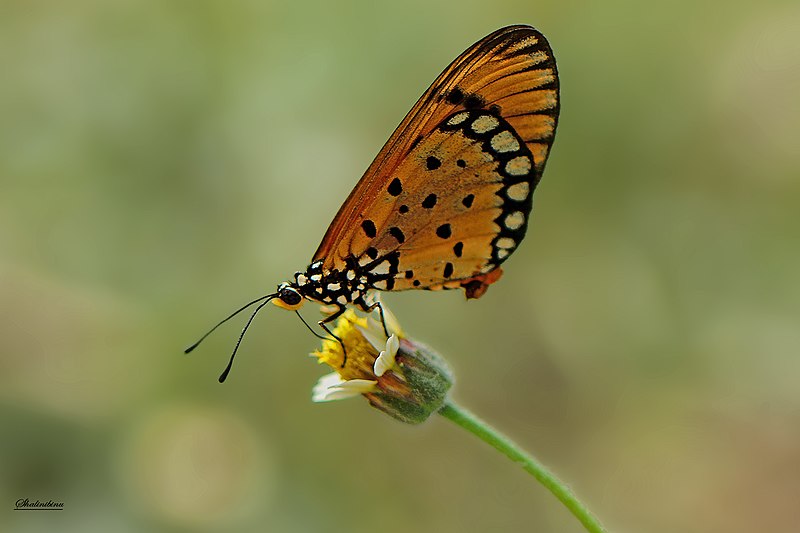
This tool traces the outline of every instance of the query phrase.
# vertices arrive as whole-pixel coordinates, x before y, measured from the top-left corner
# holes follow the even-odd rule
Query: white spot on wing
[[[387,286],[387,281],[385,280],[379,280],[372,284],[376,289],[386,290]]]
[[[331,291],[336,291],[340,290],[341,286],[340,283],[329,283],[327,286],[328,290]]]
[[[371,271],[375,274],[381,275],[382,274],[388,274],[389,272],[390,265],[388,261],[383,261],[374,267]]]
[[[466,112],[462,112],[455,115],[448,120],[447,124],[451,126],[455,126],[465,121],[470,114]]]
[[[500,249],[499,251],[498,249],[497,255],[498,259],[503,259],[507,257],[510,253],[509,251],[504,249]]]
[[[534,36],[529,36],[519,41],[510,47],[510,51],[517,51],[526,47],[535,45],[538,43],[538,39]]]
[[[513,249],[516,245],[515,241],[508,237],[503,237],[498,239],[496,243],[496,248],[507,249]]]
[[[506,53],[511,53],[519,51],[527,47],[535,46],[539,42],[537,38],[533,36],[530,36],[518,42],[509,48]],[[543,50],[538,50],[528,53],[528,56],[533,65],[538,64],[547,60],[549,55]]]
[[[525,215],[521,211],[517,211],[506,216],[504,223],[507,228],[511,230],[515,230],[519,228],[524,224],[525,220]]]
[[[474,120],[470,127],[475,133],[482,134],[492,130],[499,126],[499,121],[495,117],[488,115],[483,115]]]
[[[345,296],[344,295],[340,295],[337,299],[336,301],[341,304],[346,304],[347,302],[347,300]]]
[[[346,276],[348,280],[353,280],[355,277],[355,272],[352,270],[348,270]]]
[[[507,173],[513,176],[518,176],[527,175],[531,169],[531,162],[528,156],[522,155],[524,156],[517,156],[506,163],[505,169]]]
[[[520,182],[509,187],[507,191],[507,196],[511,199],[515,201],[524,201],[528,196],[530,191],[530,187],[528,182]]]
[[[503,153],[516,151],[520,149],[520,144],[510,131],[505,130],[498,133],[493,136],[490,142],[490,144],[493,150],[499,153]]]
[[[310,277],[310,279],[313,281],[320,281],[322,276],[320,275],[322,274],[315,274]]]

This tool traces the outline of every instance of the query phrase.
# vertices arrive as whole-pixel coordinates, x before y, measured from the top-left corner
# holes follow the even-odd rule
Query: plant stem
[[[586,530],[592,533],[607,533],[606,529],[602,526],[597,518],[580,502],[570,489],[543,465],[532,456],[523,451],[520,447],[469,411],[449,401],[439,410],[440,414],[478,437],[520,465],[526,471],[534,477],[565,505],[570,512],[582,523]]]

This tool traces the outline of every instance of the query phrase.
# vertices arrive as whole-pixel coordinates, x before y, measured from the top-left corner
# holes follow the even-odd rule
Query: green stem
[[[569,509],[572,514],[582,523],[586,530],[592,533],[608,533],[596,517],[580,502],[570,489],[543,465],[532,456],[528,454],[509,439],[467,410],[449,401],[439,410],[440,414],[472,433],[517,463],[521,465],[523,469],[532,475]]]

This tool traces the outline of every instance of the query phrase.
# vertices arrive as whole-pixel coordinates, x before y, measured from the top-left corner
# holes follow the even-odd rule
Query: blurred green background
[[[547,492],[510,462],[442,418],[409,428],[356,401],[312,405],[309,389],[325,371],[306,356],[318,343],[291,314],[269,308],[249,332],[228,383],[216,383],[244,319],[225,327],[190,357],[180,351],[216,320],[306,266],[335,211],[399,121],[437,74],[463,49],[495,29],[511,23],[532,23],[548,36],[558,59],[562,84],[562,120],[525,244],[506,266],[506,276],[479,301],[466,303],[461,292],[391,294],[385,298],[408,332],[446,354],[457,373],[456,397],[540,457],[563,477],[614,532],[795,532],[800,530],[800,326],[800,8],[796,2],[439,2],[212,2],[3,0],[0,14],[0,530],[17,532],[162,531],[400,532],[413,531],[582,531],[578,524]],[[24,498],[65,502],[59,513],[13,513],[14,501]]]

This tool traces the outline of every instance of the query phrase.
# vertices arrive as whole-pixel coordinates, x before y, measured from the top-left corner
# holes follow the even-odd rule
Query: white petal
[[[362,327],[357,325],[358,330],[362,333],[365,338],[373,347],[377,351],[383,350],[386,340],[386,338],[382,328],[379,323],[375,328],[375,321],[368,317],[367,322],[367,327]]]
[[[312,401],[317,402],[323,402],[348,398],[357,396],[374,390],[377,382],[373,380],[354,379],[345,381],[336,373],[331,373],[320,378],[312,390]]]
[[[387,339],[386,346],[386,351],[392,352],[392,358],[396,354],[399,349],[399,339],[397,335],[393,334]]]
[[[399,348],[399,338],[393,334],[386,340],[385,350],[381,351],[374,364],[374,372],[377,377],[384,375],[389,370],[395,366],[396,362],[395,360],[396,354]]]
[[[323,396],[317,396],[316,398],[312,396],[312,400],[318,403],[346,399],[355,397],[360,395],[360,393],[348,390],[344,390],[339,388],[332,388],[327,390]]]
[[[374,364],[374,374],[378,377],[382,376],[394,366],[394,361],[389,361],[386,356],[387,352],[382,351],[379,356],[376,360]]]
[[[366,393],[374,391],[376,387],[377,381],[373,380],[359,379],[353,379],[342,382],[339,386],[332,387],[338,390],[343,390],[352,391],[358,394]]]
[[[343,381],[337,373],[332,373],[320,377],[312,390],[312,401],[317,402],[328,401],[329,388],[339,386]]]
[[[380,311],[374,309],[367,317],[367,328],[358,327],[359,329],[372,346],[378,351],[382,350],[386,338],[386,334],[383,324],[380,319]],[[383,304],[383,312],[386,325],[386,329],[390,334],[403,334],[395,315]]]
[[[375,391],[378,382],[374,380],[355,379],[353,380],[349,380],[337,386],[328,388],[327,400],[336,400],[359,396],[359,395]]]

